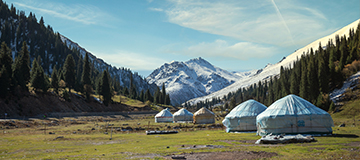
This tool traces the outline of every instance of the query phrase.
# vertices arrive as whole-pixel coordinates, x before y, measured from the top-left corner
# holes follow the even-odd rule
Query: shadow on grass
[[[357,138],[360,136],[353,134],[333,134],[325,137],[334,137],[349,138]]]

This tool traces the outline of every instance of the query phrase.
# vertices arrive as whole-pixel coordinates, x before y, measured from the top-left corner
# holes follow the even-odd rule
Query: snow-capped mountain
[[[120,83],[121,86],[125,87],[129,87],[130,85],[130,75],[132,75],[133,79],[133,83],[134,83],[138,92],[139,92],[144,89],[144,93],[148,88],[152,93],[156,90],[156,85],[154,84],[150,84],[136,72],[134,74],[130,69],[122,68],[118,68],[106,63],[101,59],[98,58],[79,45],[79,44],[62,35],[60,35],[61,40],[65,43],[67,44],[68,48],[73,48],[78,49],[83,58],[87,52],[89,56],[89,58],[94,65],[94,67],[100,71],[101,72],[106,69],[108,69],[110,76],[119,79]]]
[[[323,48],[324,48],[330,39],[332,39],[334,43],[336,35],[342,36],[345,35],[348,37],[349,31],[351,28],[356,29],[360,21],[360,19],[344,27],[330,35],[324,37],[317,40],[302,48],[297,50],[293,53],[288,56],[283,58],[280,62],[272,65],[270,64],[266,65],[263,69],[259,70],[257,74],[243,78],[228,86],[218,91],[205,96],[192,99],[188,101],[191,104],[195,104],[201,101],[205,101],[206,99],[210,100],[215,97],[222,97],[230,92],[234,92],[241,88],[247,87],[259,81],[269,80],[272,76],[276,76],[280,74],[280,70],[281,66],[286,67],[292,67],[293,63],[298,58],[300,59],[302,54],[306,54],[312,47],[314,51],[318,49],[320,42]]]
[[[207,61],[200,57],[184,62],[180,62],[174,61],[170,63],[166,63],[152,72],[146,79],[150,84],[155,84],[161,87],[164,83],[166,88],[166,92],[169,93],[172,104],[175,105],[180,104],[192,98],[194,98],[207,95],[217,91],[229,85],[242,78],[250,76],[257,71],[247,72],[239,72],[231,73],[227,71],[220,68],[214,66]]]

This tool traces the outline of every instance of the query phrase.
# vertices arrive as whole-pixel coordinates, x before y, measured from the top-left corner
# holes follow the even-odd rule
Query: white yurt
[[[257,130],[256,125],[256,117],[265,110],[268,108],[264,105],[254,100],[250,99],[240,104],[234,108],[233,108],[229,114],[225,116],[224,120],[222,122],[226,128],[226,132],[245,131],[255,131]]]
[[[210,124],[215,123],[215,114],[206,108],[204,107],[198,110],[198,111],[194,113],[193,118],[193,122],[196,124]]]
[[[173,116],[167,107],[166,109],[164,109],[157,114],[155,116],[155,122],[157,123],[168,122],[172,122],[173,120]]]
[[[263,136],[271,133],[274,134],[331,134],[332,132],[332,128],[334,125],[332,118],[327,112],[319,108],[302,98],[292,94],[278,100],[268,107],[265,111],[258,115],[256,119],[257,129],[257,134]]]
[[[184,108],[183,108],[179,110],[173,114],[173,120],[175,123],[178,122],[192,122],[193,120],[193,114]]]

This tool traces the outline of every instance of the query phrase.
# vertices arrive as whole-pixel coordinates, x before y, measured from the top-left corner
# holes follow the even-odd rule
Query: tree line
[[[268,106],[277,100],[289,94],[295,94],[305,99],[326,111],[334,110],[335,105],[329,98],[329,92],[342,86],[344,80],[356,72],[360,71],[360,23],[356,29],[349,29],[349,37],[336,35],[335,40],[330,39],[324,48],[320,43],[317,50],[315,52],[312,47],[307,53],[303,53],[297,60],[293,62],[292,66],[281,66],[280,71],[280,75],[272,77],[268,80],[260,81],[244,88],[240,88],[235,92],[231,92],[221,98],[213,98],[211,101],[209,100],[192,105],[186,102],[184,106],[197,109],[203,107],[209,107],[223,102],[223,109],[232,109],[237,105],[249,99],[253,99]]]

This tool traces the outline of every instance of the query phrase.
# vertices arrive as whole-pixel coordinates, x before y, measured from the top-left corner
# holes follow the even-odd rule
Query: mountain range
[[[177,105],[182,103],[188,100],[193,98],[200,97],[210,94],[222,89],[227,86],[232,84],[240,79],[252,76],[258,72],[258,70],[251,71],[247,72],[229,72],[225,70],[215,66],[211,64],[203,58],[200,57],[184,62],[173,61],[169,63],[166,63],[160,67],[154,70],[146,79],[150,84],[155,84],[159,86],[165,85],[166,92],[170,94],[170,98],[173,105]]]

